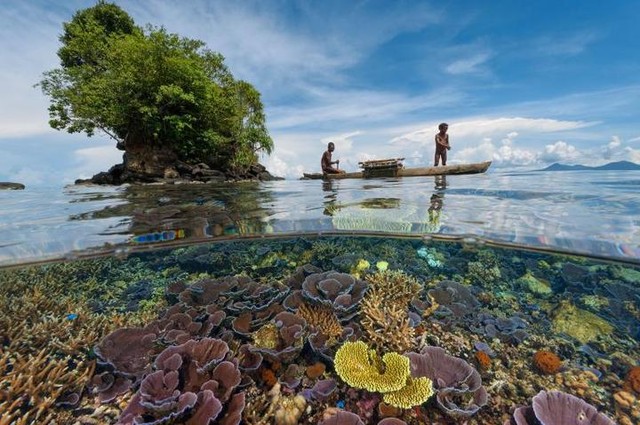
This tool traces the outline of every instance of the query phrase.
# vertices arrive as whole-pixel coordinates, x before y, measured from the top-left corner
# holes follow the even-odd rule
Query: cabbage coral
[[[404,387],[410,374],[409,358],[396,353],[387,353],[381,358],[384,365],[384,372],[380,372],[376,363],[377,357],[375,352],[369,350],[366,344],[361,341],[355,342],[346,342],[336,353],[334,360],[335,371],[348,384],[353,387],[375,392],[384,392],[396,391]]]

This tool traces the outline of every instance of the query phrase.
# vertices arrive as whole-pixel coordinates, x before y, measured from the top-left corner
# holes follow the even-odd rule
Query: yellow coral
[[[279,336],[278,329],[276,325],[272,323],[267,323],[251,335],[253,339],[253,345],[259,348],[270,349],[276,349],[278,345],[279,341]]]
[[[389,263],[385,261],[378,261],[376,264],[376,268],[381,272],[387,271]]]
[[[386,353],[382,359],[385,369],[382,373],[376,366],[376,355],[368,349],[367,345],[361,341],[355,342],[345,342],[336,353],[334,360],[335,369],[340,378],[353,387],[375,392],[383,392],[397,391],[405,386],[410,374],[410,365],[409,358],[396,353]]]
[[[434,394],[432,382],[429,378],[422,377],[415,379],[409,378],[406,386],[397,391],[389,392],[384,394],[383,397],[384,402],[395,407],[406,409],[419,405],[425,402]]]

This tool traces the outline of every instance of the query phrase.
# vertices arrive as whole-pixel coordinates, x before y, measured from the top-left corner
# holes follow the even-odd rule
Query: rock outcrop
[[[25,189],[25,185],[20,183],[10,182],[0,182],[0,190],[21,190]]]
[[[131,167],[127,167],[123,164],[114,165],[106,172],[101,172],[88,179],[79,179],[74,182],[78,184],[87,184],[120,185],[126,183],[164,183],[187,182],[216,182],[250,180],[257,181],[263,181],[282,180],[282,178],[271,175],[262,164],[255,164],[245,170],[229,170],[223,171],[212,169],[206,164],[202,163],[190,165],[180,161],[175,161],[170,165],[160,167],[144,164],[138,169]]]

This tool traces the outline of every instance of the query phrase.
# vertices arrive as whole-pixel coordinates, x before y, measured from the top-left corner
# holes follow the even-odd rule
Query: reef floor
[[[541,411],[539,402],[518,422],[512,418],[517,408],[532,405],[533,398],[556,394],[578,400],[572,408],[600,412],[603,423],[640,424],[640,267],[632,263],[608,262],[584,257],[468,243],[402,238],[338,236],[226,241],[108,257],[0,269],[0,424],[130,424],[134,423],[237,424],[505,424],[536,424],[534,416],[560,414]]]

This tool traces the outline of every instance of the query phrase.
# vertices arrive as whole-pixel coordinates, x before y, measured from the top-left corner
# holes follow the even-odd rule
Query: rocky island
[[[111,184],[192,181],[272,180],[276,179],[257,161],[260,153],[271,154],[273,143],[265,124],[266,119],[260,94],[250,83],[235,78],[225,64],[223,56],[206,48],[204,42],[169,33],[162,27],[138,26],[127,12],[115,4],[100,1],[93,7],[77,11],[69,22],[64,23],[59,52],[60,67],[44,73],[40,86],[44,94],[50,98],[49,123],[52,128],[73,133],[84,133],[90,137],[99,132],[110,136],[124,153],[122,163],[79,183]]]
[[[0,182],[0,190],[23,190],[25,189],[25,185],[20,183],[10,182]]]

